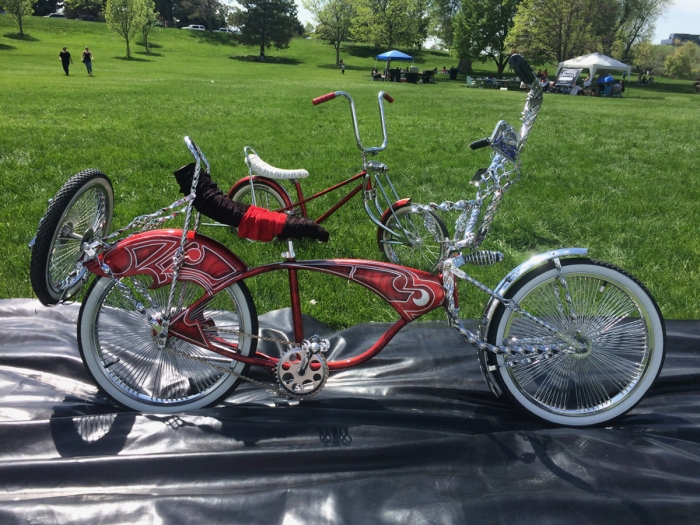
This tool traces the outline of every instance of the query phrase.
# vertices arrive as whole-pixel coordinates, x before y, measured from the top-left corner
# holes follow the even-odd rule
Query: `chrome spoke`
[[[570,414],[584,414],[609,407],[625,397],[627,392],[639,381],[646,368],[650,353],[648,326],[640,314],[640,307],[628,293],[614,284],[594,275],[565,275],[571,301],[564,301],[564,293],[558,278],[548,279],[528,292],[519,302],[522,308],[572,337],[585,342],[585,348],[575,354],[561,354],[545,359],[523,362],[508,357],[512,362],[508,372],[518,390],[525,396],[552,411]],[[561,341],[527,318],[513,312],[504,335],[504,343],[525,345],[554,344]],[[577,315],[569,315],[570,308]]]

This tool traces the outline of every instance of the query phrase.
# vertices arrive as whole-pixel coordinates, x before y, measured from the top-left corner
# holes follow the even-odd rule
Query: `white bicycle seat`
[[[259,156],[252,153],[249,153],[246,157],[246,163],[253,173],[259,176],[274,179],[295,179],[306,178],[309,174],[307,170],[300,169],[293,170],[277,168],[263,161]]]

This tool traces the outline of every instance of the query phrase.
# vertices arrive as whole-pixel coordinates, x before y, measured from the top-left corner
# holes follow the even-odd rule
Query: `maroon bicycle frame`
[[[296,179],[293,183],[295,187],[298,201],[285,207],[275,211],[284,212],[300,207],[303,217],[309,218],[306,204],[320,197],[360,179],[365,179],[328,210],[315,220],[316,223],[320,224],[324,221],[364,188],[367,192],[372,189],[372,183],[371,178],[366,177],[367,172],[364,170],[354,176],[326,189],[319,192],[308,198],[304,198],[300,182]],[[253,181],[263,181],[274,187],[284,197],[287,193],[277,181],[265,177],[253,176]],[[245,177],[237,182],[228,193],[229,198],[242,186],[250,184],[250,177]]]
[[[195,312],[215,294],[238,281],[273,271],[284,271],[288,272],[295,342],[300,343],[304,336],[298,278],[298,270],[325,273],[349,280],[374,292],[391,305],[401,317],[367,350],[353,358],[328,362],[329,370],[340,370],[361,364],[378,354],[403,326],[424,314],[441,306],[445,300],[441,276],[389,263],[354,259],[340,259],[301,261],[290,259],[253,268],[249,268],[242,260],[223,245],[205,236],[188,231],[185,249],[185,261],[180,269],[178,280],[196,283],[205,290],[203,296],[170,320],[169,334],[232,359],[254,365],[270,368],[276,367],[278,359],[257,352],[252,356],[239,355],[237,345],[207,333],[207,320]],[[109,277],[100,265],[107,264],[114,278],[144,274],[153,278],[150,288],[157,288],[171,284],[173,273],[173,259],[180,245],[182,230],[171,229],[143,232],[123,240],[100,256],[100,261],[90,261],[86,265],[91,272],[104,277]]]

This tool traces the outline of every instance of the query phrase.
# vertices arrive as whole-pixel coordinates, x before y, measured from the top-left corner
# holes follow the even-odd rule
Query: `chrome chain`
[[[205,358],[200,357],[189,354],[183,351],[167,345],[164,349],[179,355],[189,360],[200,362],[212,368],[225,374],[231,374],[245,381],[255,385],[260,386],[274,393],[284,397],[290,397],[278,386],[272,384],[256,380],[238,373],[228,368],[213,363]]]
[[[212,368],[225,374],[231,374],[245,381],[255,385],[260,386],[273,393],[280,395],[281,397],[301,400],[311,398],[320,392],[321,388],[309,394],[296,395],[278,386],[268,383],[256,380],[238,373],[232,370],[213,363],[205,358],[194,356],[176,348],[166,346],[166,350],[170,351],[190,360],[200,362]],[[277,339],[269,337],[250,334],[243,332],[234,330],[219,328],[215,328],[216,332],[226,333],[283,344],[295,348],[300,348],[301,344],[285,340]],[[325,373],[324,384],[328,376],[329,370],[326,365]],[[278,374],[275,374],[277,381],[279,382]]]

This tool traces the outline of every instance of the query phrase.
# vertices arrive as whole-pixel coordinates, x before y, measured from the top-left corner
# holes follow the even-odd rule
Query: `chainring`
[[[287,397],[300,400],[307,399],[319,393],[324,386],[329,374],[329,368],[325,359],[319,352],[315,354],[300,348],[293,348],[282,355],[277,365],[277,379],[283,394]],[[302,372],[304,359],[308,359],[308,364]]]

